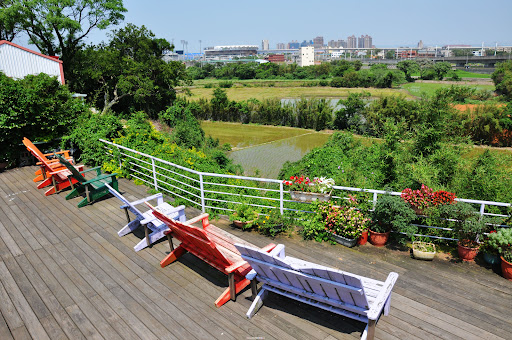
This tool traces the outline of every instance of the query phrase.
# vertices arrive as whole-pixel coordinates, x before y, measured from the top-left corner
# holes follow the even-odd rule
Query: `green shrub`
[[[415,233],[417,233],[417,227],[410,224],[416,217],[414,212],[408,203],[407,203],[398,196],[394,196],[386,194],[382,196],[378,199],[374,210],[372,213],[372,220],[374,224],[370,229],[377,232],[385,232],[393,230],[394,231],[406,233],[410,237]]]

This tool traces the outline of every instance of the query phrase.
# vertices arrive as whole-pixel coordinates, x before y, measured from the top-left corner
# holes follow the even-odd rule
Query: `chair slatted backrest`
[[[310,298],[313,298],[321,302],[348,310],[361,314],[368,310],[368,302],[364,292],[363,285],[360,278],[353,274],[299,260],[291,257],[287,257],[281,258],[277,256],[262,252],[256,248],[246,246],[246,245],[237,244],[235,245],[242,255],[243,259],[250,263],[253,269],[257,272],[259,280],[271,286]]]
[[[229,261],[218,249],[215,243],[209,238],[207,233],[203,230],[180,222],[172,219],[164,215],[153,207],[150,208],[153,210],[153,215],[163,222],[172,230],[173,236],[178,239],[186,250],[202,259],[216,268],[221,270],[233,264],[233,262]]]
[[[53,171],[53,169],[49,162],[48,158],[29,140],[25,137],[24,136],[23,143],[31,153],[31,154],[39,160],[44,166],[47,170]]]
[[[143,213],[139,210],[129,201],[120,193],[109,185],[110,184],[105,184],[105,186],[109,189],[110,193],[119,199],[119,200],[123,202],[123,207],[126,206],[126,208],[139,218],[143,218]]]
[[[59,162],[67,168],[71,173],[73,178],[79,182],[82,183],[87,182],[87,180],[73,165],[60,155],[56,154],[55,155],[59,160]]]

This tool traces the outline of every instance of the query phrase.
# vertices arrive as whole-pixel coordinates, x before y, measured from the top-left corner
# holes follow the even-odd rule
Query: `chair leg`
[[[181,256],[187,252],[187,251],[180,243],[180,246],[179,246],[175,249],[167,256],[160,262],[160,264],[162,268],[168,265],[176,260]]]
[[[234,301],[236,299],[236,295],[239,293],[246,287],[250,284],[250,281],[244,278],[239,281],[234,280],[233,284],[234,288],[232,291],[231,287],[231,283],[230,285],[219,297],[215,302],[215,304],[218,308],[224,304],[231,299],[232,300]],[[233,274],[233,279],[235,278]],[[229,281],[229,277],[228,275],[228,279]]]
[[[258,293],[257,290],[257,283],[256,279],[252,279],[254,280],[251,280],[251,291],[253,300],[254,300]]]
[[[263,301],[265,297],[266,297],[268,293],[264,286],[263,286],[259,293],[254,300],[250,307],[250,308],[246,314],[247,318],[249,318],[249,319],[256,314],[263,304]]]
[[[369,340],[373,340],[374,338],[375,332],[376,320],[368,320],[367,332],[367,336],[366,339]]]

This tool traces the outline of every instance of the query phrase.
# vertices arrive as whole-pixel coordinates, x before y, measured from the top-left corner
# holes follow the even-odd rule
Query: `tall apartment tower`
[[[283,43],[277,43],[276,45],[276,49],[281,50],[285,49],[285,44]]]
[[[420,40],[417,46],[419,50],[420,49],[423,49],[424,47],[423,41],[421,40]]]
[[[357,39],[354,34],[351,36],[347,37],[347,48],[357,48]]]
[[[299,66],[303,67],[306,66],[310,66],[314,65],[314,47],[312,46],[308,46],[306,47],[301,47],[300,50],[299,55],[300,57],[299,62]]]
[[[357,47],[360,48],[364,48],[364,38],[366,38],[362,35],[358,38],[357,39]]]
[[[267,40],[262,40],[262,50],[269,50],[269,41]]]
[[[318,49],[323,48],[324,44],[324,38],[321,36],[317,36],[317,37],[313,39],[313,46]]]
[[[372,46],[372,37],[368,35],[365,35],[364,38],[364,46],[362,47],[367,48],[372,48],[373,44]]]

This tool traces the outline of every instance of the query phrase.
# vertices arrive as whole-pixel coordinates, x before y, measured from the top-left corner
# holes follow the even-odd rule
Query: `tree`
[[[76,86],[79,91],[88,94],[97,107],[103,107],[103,113],[115,107],[116,112],[130,112],[142,110],[152,117],[156,117],[158,113],[166,108],[175,98],[175,87],[183,83],[186,79],[185,66],[181,63],[174,61],[167,63],[160,58],[164,51],[170,50],[174,47],[164,39],[156,38],[153,33],[144,26],[138,27],[132,24],[128,24],[123,29],[114,30],[110,35],[112,40],[107,44],[102,44],[98,46],[90,46],[77,54],[76,67],[72,72],[76,80]]]
[[[20,32],[20,28],[18,24],[17,25],[18,20],[18,16],[15,12],[11,15],[8,14],[8,10],[11,5],[12,7],[12,0],[0,0],[0,40],[13,41],[16,35]]]
[[[62,60],[65,73],[73,67],[73,58],[82,46],[84,38],[94,29],[105,29],[111,25],[116,25],[125,18],[122,13],[126,11],[121,0],[7,0],[8,6],[2,5],[0,9],[0,21],[13,23],[29,36],[30,42],[35,45],[43,53],[49,55],[60,55]]]
[[[395,59],[395,51],[391,50],[387,50],[389,51],[386,51],[385,55],[385,59]]]
[[[436,76],[439,80],[443,80],[444,76],[450,71],[451,71],[451,64],[447,62],[436,62],[434,65],[434,71],[436,75]]]
[[[407,82],[413,82],[414,80],[411,75],[416,72],[419,72],[419,66],[417,62],[412,60],[404,60],[397,63],[397,68],[402,71],[404,72]]]
[[[512,99],[512,61],[505,61],[507,62],[498,63],[495,70],[492,75],[492,78],[496,88],[496,92],[501,95],[503,95],[509,99]]]

